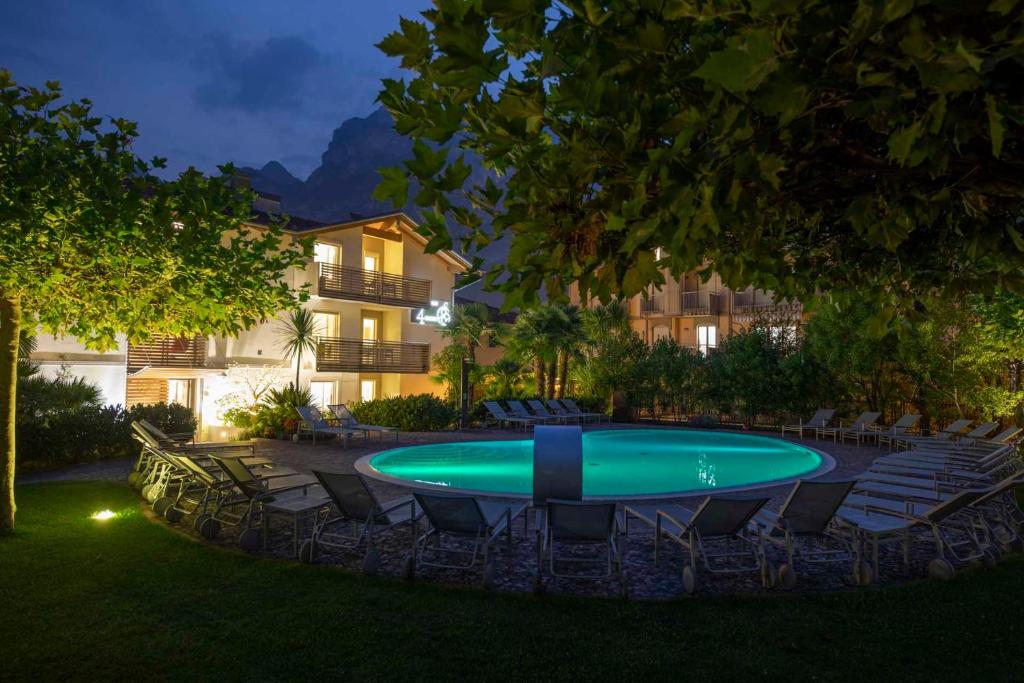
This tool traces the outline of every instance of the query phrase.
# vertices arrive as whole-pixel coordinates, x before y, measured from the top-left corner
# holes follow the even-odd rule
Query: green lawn
[[[681,599],[659,603],[501,595],[355,576],[329,568],[258,559],[194,542],[142,517],[134,491],[114,484],[66,483],[19,487],[19,534],[0,541],[0,671],[2,680],[205,678],[255,679],[323,676],[353,678],[621,678],[737,678],[743,676],[867,680],[900,676],[996,680],[1018,678],[1022,662],[1019,616],[1024,609],[1024,558],[1013,557],[994,570],[970,572],[949,583],[918,582],[902,588],[837,595]],[[107,507],[124,513],[104,523],[89,519],[89,514]]]

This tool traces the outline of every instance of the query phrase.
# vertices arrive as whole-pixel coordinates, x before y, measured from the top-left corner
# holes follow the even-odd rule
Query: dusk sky
[[[60,80],[68,97],[93,99],[96,113],[124,117],[139,122],[140,137],[135,150],[144,157],[165,156],[174,172],[192,164],[207,172],[226,160],[257,167],[275,158],[303,180],[317,165],[334,129],[347,118],[371,114],[381,78],[400,75],[396,62],[380,53],[373,45],[398,25],[399,16],[413,16],[430,5],[429,0],[312,0],[288,4],[269,0],[239,2],[192,0],[161,2],[151,0],[75,2],[54,0],[11,0],[0,5],[0,66],[9,69],[18,83],[40,85],[46,80]]]

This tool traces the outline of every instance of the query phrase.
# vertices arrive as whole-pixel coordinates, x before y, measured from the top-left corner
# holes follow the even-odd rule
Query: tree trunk
[[[559,378],[559,383],[557,389],[557,398],[560,399],[564,398],[567,380],[569,361],[569,355],[567,352],[563,352],[560,357]]]
[[[21,303],[18,297],[10,298],[0,297],[0,535],[12,533],[14,529],[16,508],[14,494],[15,458],[16,454],[15,441],[15,418],[18,348],[21,319]]]
[[[545,367],[542,359],[537,356],[534,360],[534,371],[537,395],[542,398],[545,394]]]
[[[548,377],[546,398],[550,399],[554,398],[555,383],[557,371],[557,361],[553,360],[549,362],[547,370],[547,377]]]
[[[302,349],[300,347],[297,353],[296,368],[295,389],[296,394],[299,388],[300,374],[302,353]]]

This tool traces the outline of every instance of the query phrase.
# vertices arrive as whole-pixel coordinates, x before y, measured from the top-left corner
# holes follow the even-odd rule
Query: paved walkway
[[[682,591],[681,571],[686,557],[680,546],[663,542],[661,561],[657,567],[653,563],[653,532],[645,526],[633,522],[624,549],[624,566],[630,596],[644,598],[661,598],[679,595]],[[280,466],[305,473],[314,469],[336,472],[353,472],[356,459],[395,446],[394,441],[354,441],[347,449],[335,442],[295,442],[258,439],[257,450]],[[512,556],[506,556],[503,542],[496,550],[496,590],[528,593],[533,588],[537,562],[534,517],[528,510],[527,519],[515,521]],[[878,449],[810,440],[795,441],[826,452],[836,459],[836,468],[819,480],[842,480],[862,471],[883,452]],[[849,564],[815,565],[798,564],[799,578],[796,590],[814,592],[854,590],[849,580]],[[35,474],[19,479],[19,483],[76,479],[123,479],[130,470],[131,460],[90,464],[57,473]],[[399,577],[411,544],[411,537],[406,529],[380,535],[376,541],[381,555],[380,574]],[[407,445],[489,439],[524,439],[523,433],[493,430],[473,430],[469,431],[402,434],[399,445]],[[762,593],[759,577],[749,573],[710,578],[704,572],[699,592],[705,593]],[[552,592],[612,596],[620,594],[618,582],[606,579],[594,580],[547,579],[546,588]],[[419,578],[447,584],[480,584],[481,569],[465,571],[429,568],[420,571]],[[362,552],[325,549],[318,561],[357,572],[361,569]],[[905,580],[898,548],[883,549],[881,584],[889,584]],[[266,554],[286,558],[294,557],[288,530],[283,527],[279,533],[272,533],[272,543]],[[385,501],[410,492],[409,488],[372,480],[371,485],[379,499]],[[758,488],[771,498],[770,507],[778,509],[792,485]],[[237,530],[225,529],[215,543],[236,546]],[[783,552],[770,546],[770,561],[776,566],[785,561]],[[929,556],[923,547],[914,567],[919,574]],[[648,425],[604,425],[600,428],[625,429],[652,428]],[[704,496],[672,501],[693,508]],[[184,519],[179,526],[190,531],[192,519]],[[580,557],[587,555],[585,547],[573,552]]]

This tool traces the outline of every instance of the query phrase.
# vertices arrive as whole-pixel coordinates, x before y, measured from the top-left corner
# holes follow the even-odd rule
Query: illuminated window
[[[700,353],[706,355],[712,349],[717,348],[717,328],[713,326],[697,326],[697,346]]]
[[[368,253],[364,253],[364,269],[368,271],[378,271],[380,264],[380,258],[378,254],[374,253]]]
[[[314,258],[316,262],[337,265],[340,263],[340,247],[332,244],[316,242],[314,252]]]
[[[309,384],[310,391],[313,397],[313,401],[318,407],[325,408],[335,402],[335,382],[314,381]]]
[[[316,311],[313,314],[316,331],[317,336],[336,338],[340,336],[340,314],[328,312]]]
[[[378,340],[378,321],[376,317],[363,317],[362,322],[362,340]]]
[[[365,401],[374,400],[377,396],[377,381],[372,379],[365,379],[360,381],[360,400]]]
[[[194,380],[190,379],[168,379],[167,403],[176,403],[189,408],[193,408],[194,384]]]

